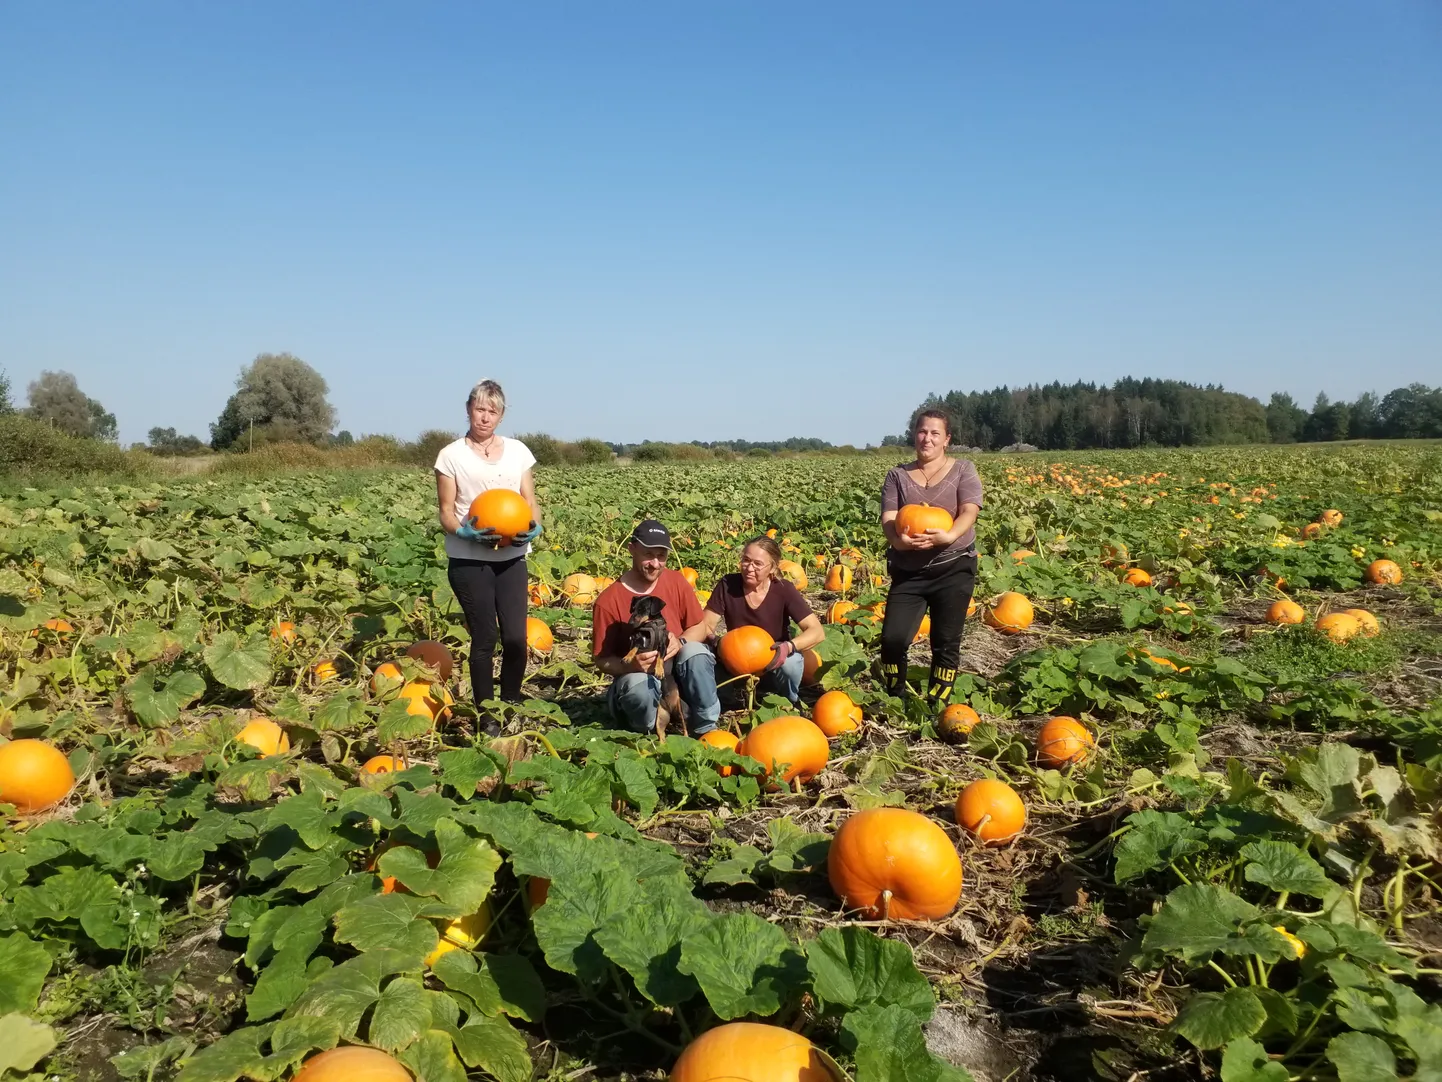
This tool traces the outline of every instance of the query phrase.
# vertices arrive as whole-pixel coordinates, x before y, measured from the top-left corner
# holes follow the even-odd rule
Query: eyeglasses
[[[764,568],[770,565],[770,560],[766,559],[758,560],[742,558],[739,564],[743,567]]]

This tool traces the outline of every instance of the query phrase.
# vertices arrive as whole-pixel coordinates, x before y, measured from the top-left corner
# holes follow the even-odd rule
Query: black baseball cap
[[[631,542],[649,548],[662,548],[670,551],[672,547],[671,538],[665,526],[655,519],[648,519],[639,523],[635,528],[630,538]]]

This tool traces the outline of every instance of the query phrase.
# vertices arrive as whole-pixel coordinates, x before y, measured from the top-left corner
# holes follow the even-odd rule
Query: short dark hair
[[[940,408],[928,408],[917,413],[913,419],[910,433],[913,439],[917,428],[924,419],[934,419],[940,421],[949,440],[952,435],[951,419],[948,412]]]

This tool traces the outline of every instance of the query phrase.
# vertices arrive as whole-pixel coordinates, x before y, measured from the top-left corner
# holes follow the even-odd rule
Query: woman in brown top
[[[941,708],[949,698],[960,660],[960,644],[967,610],[973,593],[977,563],[974,526],[982,504],[983,490],[977,470],[970,460],[948,458],[945,451],[952,437],[947,413],[932,408],[921,413],[914,422],[913,441],[917,459],[889,470],[883,483],[881,521],[889,546],[887,558],[892,581],[888,594],[881,637],[882,675],[888,694],[901,695],[906,688],[907,652],[925,614],[930,613],[932,661],[927,691],[928,704]],[[922,503],[945,509],[954,517],[950,530],[929,530],[915,537],[899,533],[894,522],[902,505]]]

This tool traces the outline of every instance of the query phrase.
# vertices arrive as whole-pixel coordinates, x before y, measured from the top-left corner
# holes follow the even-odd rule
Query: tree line
[[[954,443],[987,451],[1024,446],[1053,450],[1261,443],[1322,442],[1350,439],[1442,438],[1442,389],[1415,383],[1380,396],[1368,391],[1350,403],[1319,394],[1310,412],[1298,406],[1288,393],[1274,393],[1266,405],[1255,398],[1212,385],[1201,386],[1179,381],[1125,378],[1109,386],[1083,382],[996,388],[988,391],[955,391],[928,397],[908,418],[907,431],[922,410],[942,407],[951,417]],[[885,444],[909,444],[908,435],[886,436]]]

